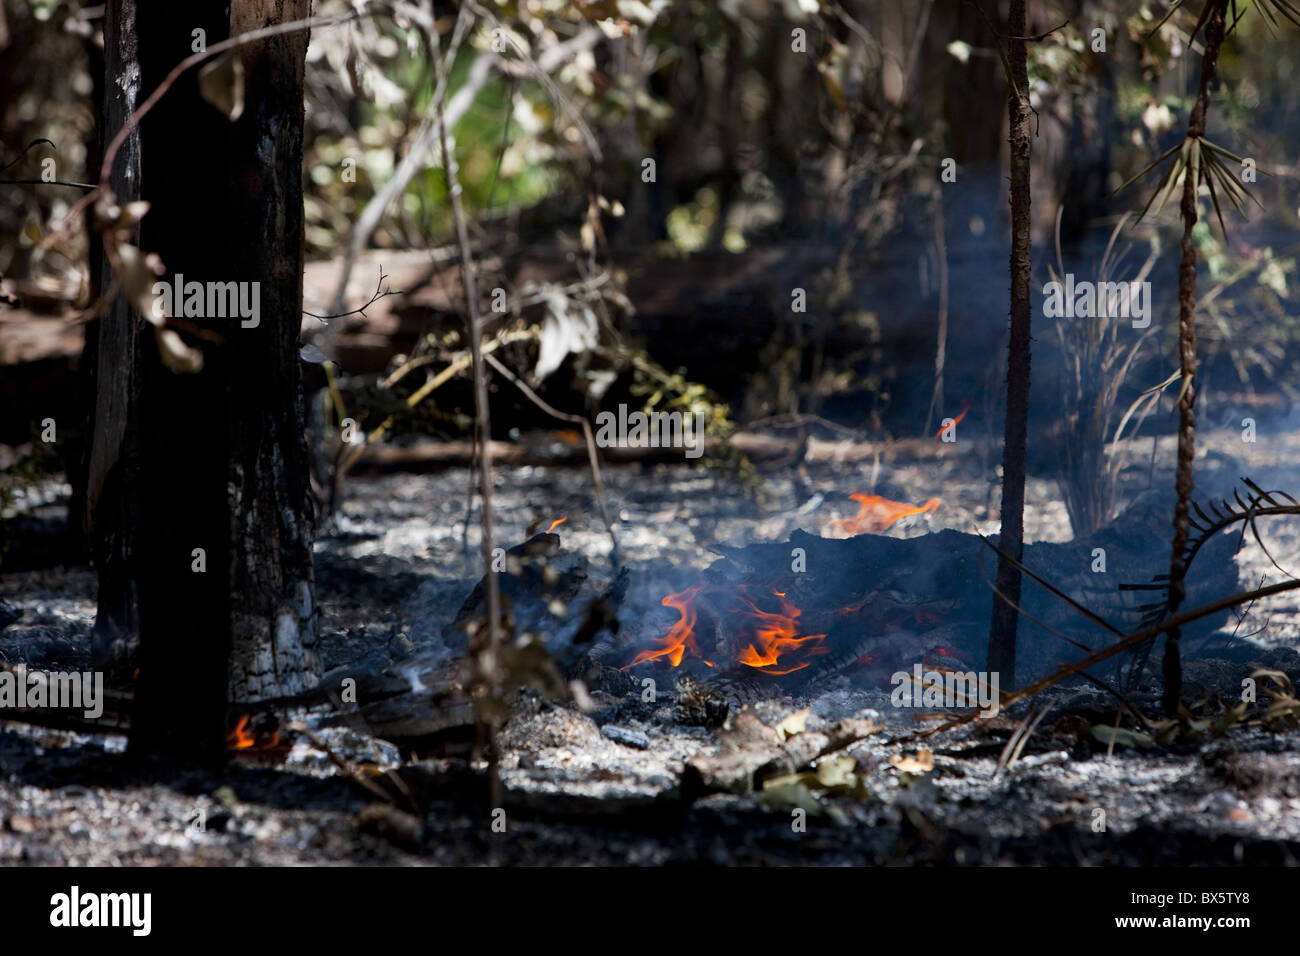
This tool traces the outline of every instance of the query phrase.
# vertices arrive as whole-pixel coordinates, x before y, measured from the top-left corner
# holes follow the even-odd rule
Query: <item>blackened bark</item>
[[[304,228],[302,170],[304,70],[309,34],[304,29],[241,48],[246,79],[245,112],[232,127],[229,218],[238,241],[232,246],[234,271],[261,283],[261,321],[254,329],[232,329],[236,372],[231,391],[231,536],[240,559],[232,568],[232,616],[231,700],[256,700],[303,691],[319,681],[313,565],[314,501],[310,492],[310,458],[305,438],[299,340],[301,321]],[[237,0],[230,7],[234,34],[310,17],[311,0]]]
[[[1023,518],[1031,343],[1030,282],[1031,275],[1030,218],[1031,107],[1028,98],[1027,57],[1024,37],[1026,33],[1026,0],[1011,0],[1006,41],[1010,72],[1008,98],[1010,156],[1010,200],[1012,215],[1010,334],[1008,351],[1007,400],[1004,435],[1000,552],[995,585],[1000,596],[994,599],[989,641],[987,668],[1000,675],[1001,685],[1009,688],[1015,685],[1016,639],[1022,574],[1009,557],[1019,561],[1023,553]]]
[[[98,576],[98,606],[93,638],[95,667],[110,669],[115,658],[125,654],[138,635],[137,596],[133,560],[138,504],[135,500],[138,430],[127,426],[134,421],[139,397],[140,319],[122,296],[115,297],[101,318],[87,327],[84,365],[89,408],[83,513],[69,520],[86,530]],[[107,5],[104,29],[104,76],[99,147],[101,152],[143,97],[136,30],[136,0],[115,0]],[[137,130],[125,139],[112,172],[109,184],[120,203],[140,197],[140,142]],[[91,250],[95,268],[94,288],[99,297],[107,294],[113,279],[97,234]]]
[[[223,339],[204,347],[204,368],[197,374],[179,375],[163,366],[153,337],[147,335],[138,370],[141,384],[138,417],[140,507],[136,563],[139,590],[141,645],[130,745],[134,751],[215,760],[224,750],[227,662],[229,658],[232,560],[226,483],[230,449],[227,425],[239,323],[206,315],[189,319]],[[226,193],[237,162],[231,151],[229,121],[200,98],[195,71],[183,75],[141,125],[142,195],[152,206],[141,227],[141,246],[162,256],[170,279],[179,273],[188,281],[245,280],[250,276],[232,274],[231,253],[238,241]],[[192,52],[193,30],[202,30],[209,45],[230,33],[221,0],[204,0],[181,7],[159,0],[137,0],[137,32],[144,90],[153,91],[173,67]]]
[[[227,703],[299,692],[318,681],[311,546],[312,522],[297,343],[301,316],[302,232],[301,160],[305,31],[237,49],[245,74],[245,110],[235,123],[199,97],[196,69],[181,76],[139,130],[140,195],[152,204],[139,232],[141,248],[162,256],[168,281],[244,284],[245,302],[257,302],[254,316],[221,309],[186,318],[208,337],[188,339],[203,350],[204,366],[197,374],[176,374],[162,364],[153,334],[136,314],[118,328],[105,318],[98,339],[96,427],[90,488],[99,492],[92,514],[124,518],[97,525],[97,556],[101,562],[101,619],[119,596],[138,588],[141,647],[131,743],[133,751],[219,759],[224,751]],[[197,46],[196,29],[208,47],[232,34],[309,16],[309,0],[209,0],[183,5],[156,0],[110,0],[107,33],[138,38],[138,92],[149,92]],[[106,87],[121,85],[121,57],[108,56]],[[129,108],[109,118],[107,137],[118,129]],[[133,533],[124,549],[110,535],[122,529]]]
[[[1190,169],[1185,174],[1180,208],[1184,224],[1179,271],[1179,353],[1183,386],[1179,403],[1179,419],[1174,528],[1169,580],[1168,614],[1176,614],[1185,596],[1186,550],[1190,532],[1189,510],[1194,487],[1196,370],[1197,364],[1197,343],[1195,323],[1197,255],[1193,234],[1198,218],[1196,177]],[[1217,60],[1225,33],[1227,0],[1206,0],[1212,4],[1205,26],[1205,42],[1197,98],[1189,119],[1187,137],[1192,143],[1204,136],[1211,89],[1217,69]],[[1167,634],[1163,664],[1163,704],[1167,715],[1177,715],[1181,693],[1180,629],[1173,628]]]

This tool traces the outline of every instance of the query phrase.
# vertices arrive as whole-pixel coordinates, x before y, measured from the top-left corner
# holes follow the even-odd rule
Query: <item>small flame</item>
[[[235,750],[274,750],[280,745],[280,736],[278,730],[274,731],[270,738],[259,742],[256,737],[250,730],[251,717],[246,714],[241,716],[236,726],[227,735],[227,748]]]
[[[855,493],[849,497],[860,504],[858,514],[851,518],[837,519],[831,522],[831,528],[847,536],[869,533],[881,533],[903,517],[930,512],[936,509],[942,502],[936,498],[931,498],[924,505],[916,506],[889,500],[880,496]]]
[[[252,748],[255,744],[255,738],[247,731],[250,720],[249,714],[241,716],[237,725],[227,736],[227,743],[230,749],[241,750]]]
[[[554,520],[547,529],[547,533],[553,532],[558,527],[568,520],[566,516]]]
[[[962,404],[962,410],[958,415],[954,417],[950,423],[940,428],[934,437],[940,440],[946,430],[957,427],[966,416],[971,408],[971,403],[969,399],[963,399]]]
[[[828,649],[821,646],[826,634],[798,636],[799,627],[797,621],[802,611],[787,600],[785,593],[773,590],[781,605],[780,613],[765,612],[745,596],[741,597],[749,607],[749,613],[757,622],[756,641],[750,644],[738,656],[739,663],[762,670],[767,675],[785,675],[809,666],[810,661],[802,660],[792,665],[788,662],[779,669],[775,669],[783,655],[788,654],[793,657],[810,656],[827,653]]]
[[[703,585],[695,585],[681,592],[665,596],[661,602],[662,606],[675,608],[682,616],[664,637],[657,639],[658,647],[639,653],[623,670],[648,661],[666,658],[674,668],[679,666],[688,650],[698,657],[700,653],[693,631],[697,616],[694,602]]]

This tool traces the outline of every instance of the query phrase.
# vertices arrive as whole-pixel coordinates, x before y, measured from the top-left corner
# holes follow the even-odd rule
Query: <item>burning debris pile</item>
[[[890,675],[913,670],[913,665],[963,670],[983,659],[993,598],[991,580],[995,556],[989,544],[972,534],[945,530],[905,539],[866,533],[837,541],[796,530],[787,542],[713,548],[723,556],[704,573],[702,581],[661,600],[679,618],[657,636],[648,636],[623,668],[641,675],[681,668],[743,700],[790,693],[814,693],[818,682],[842,674],[855,686],[887,687]],[[1137,625],[1140,608],[1119,593],[1119,584],[1150,580],[1162,561],[1158,532],[1147,512],[1127,515],[1085,542],[1029,544],[1023,561],[1068,594],[1121,627]],[[1023,677],[1041,676],[1075,655],[1061,635],[1095,650],[1110,638],[1047,590],[1027,585],[1021,604],[1028,620],[1043,628],[1025,641]],[[1195,568],[1191,599],[1204,603],[1232,592],[1238,580],[1227,538],[1215,542]],[[1225,619],[1222,614],[1189,632],[1191,640],[1211,632]],[[880,508],[879,501],[857,496],[865,508]]]
[[[904,539],[856,529],[886,529],[904,516],[932,512],[939,502],[911,505],[858,494],[859,514],[822,523],[831,538],[796,529],[786,541],[711,548],[721,556],[693,582],[652,600],[654,569],[641,568],[637,587],[629,587],[630,570],[624,567],[604,586],[584,555],[565,550],[557,524],[507,551],[499,575],[509,655],[519,657],[522,681],[563,690],[576,677],[591,690],[629,695],[648,678],[656,687],[679,689],[681,697],[725,701],[733,712],[745,703],[789,696],[812,698],[831,690],[889,691],[898,674],[967,672],[983,666],[993,595],[994,550],[977,535],[947,529]],[[1164,562],[1163,523],[1143,504],[1084,542],[1029,544],[1023,561],[1064,592],[1121,628],[1135,628],[1142,615],[1137,601],[1119,586],[1150,581]],[[469,708],[452,704],[465,677],[457,671],[486,617],[481,581],[433,646],[365,679],[366,720],[384,735],[409,740],[465,720]],[[1020,601],[1026,617],[1018,679],[1023,682],[1111,642],[1111,637],[1059,598],[1031,582]],[[1209,544],[1191,570],[1189,601],[1204,603],[1232,592],[1238,583],[1230,539],[1222,536]],[[1183,639],[1190,652],[1226,618],[1226,612],[1187,629]],[[694,710],[717,714],[715,703]]]

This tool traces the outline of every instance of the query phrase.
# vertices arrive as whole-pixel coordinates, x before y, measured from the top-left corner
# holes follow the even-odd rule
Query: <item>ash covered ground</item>
[[[1117,718],[1114,697],[1087,683],[1070,682],[994,718],[921,740],[910,735],[931,726],[914,711],[891,707],[889,688],[844,678],[825,681],[812,694],[776,693],[733,712],[722,729],[686,720],[671,675],[660,671],[657,699],[597,686],[586,714],[571,703],[522,694],[501,738],[507,831],[495,833],[472,768],[447,759],[416,758],[358,728],[318,727],[316,740],[399,795],[385,802],[343,777],[322,749],[300,736],[282,763],[238,755],[223,772],[136,765],[123,756],[124,737],[37,729],[11,722],[0,727],[0,860],[7,864],[558,863],[820,863],[1288,864],[1300,859],[1300,748],[1295,731],[1248,724],[1212,728],[1217,700],[1233,701],[1243,676],[1262,666],[1300,676],[1295,647],[1300,608],[1291,594],[1239,611],[1190,653],[1184,695],[1206,722],[1199,737],[1161,745],[1139,735],[1097,735]],[[604,469],[607,499],[630,578],[612,664],[676,620],[660,598],[691,585],[718,556],[709,546],[782,541],[797,527],[816,533],[856,510],[847,493],[861,491],[912,502],[942,498],[934,512],[901,520],[887,533],[906,538],[945,528],[996,533],[996,488],[988,476],[989,451],[970,444],[912,461],[834,463],[764,473],[769,499],[761,508],[727,475],[675,465],[621,465]],[[478,577],[477,511],[465,525],[467,472],[361,476],[350,482],[338,513],[322,525],[317,549],[322,655],[331,674],[376,670],[437,645]],[[0,575],[0,596],[23,615],[0,633],[0,652],[8,662],[68,669],[89,666],[95,578],[89,567],[62,567]],[[507,547],[558,518],[564,551],[586,555],[593,589],[612,576],[608,540],[586,471],[569,466],[503,467],[497,476],[498,537]],[[1231,430],[1201,435],[1198,489],[1226,495],[1242,473],[1266,488],[1288,488],[1300,450],[1278,440],[1250,446]],[[1291,518],[1260,525],[1269,553],[1249,539],[1234,556],[1240,586],[1279,580],[1300,563],[1300,529]],[[1072,533],[1054,481],[1028,483],[1027,540],[1068,541]],[[1150,480],[1166,488],[1168,475],[1149,469],[1151,441],[1127,445],[1120,500],[1142,504]],[[1047,704],[1017,761],[998,771],[1006,742],[1037,706]],[[1025,623],[1020,641],[1072,661],[1079,652]],[[1147,680],[1129,698],[1143,713],[1158,714],[1157,685]],[[31,503],[32,517],[56,513],[61,493],[53,484]],[[1172,445],[1161,439],[1156,460],[1172,460]],[[1084,621],[1073,634],[1101,646]]]

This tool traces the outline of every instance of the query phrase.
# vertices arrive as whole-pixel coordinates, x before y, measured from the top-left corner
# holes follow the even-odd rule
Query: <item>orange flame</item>
[[[800,635],[797,621],[802,611],[789,602],[783,592],[773,591],[780,601],[780,612],[765,612],[748,596],[741,592],[740,599],[747,607],[734,609],[751,620],[754,630],[754,639],[737,655],[736,662],[775,676],[789,674],[808,666],[810,657],[827,653],[828,649],[822,646],[826,634]],[[656,639],[656,647],[638,653],[622,670],[650,661],[664,660],[674,667],[679,667],[688,653],[710,667],[716,666],[713,662],[703,659],[695,638],[694,629],[698,617],[694,601],[704,585],[696,585],[676,594],[671,594],[662,599],[661,605],[679,610],[681,617],[664,637]]]
[[[621,669],[626,670],[640,663],[665,658],[675,667],[679,666],[688,650],[695,656],[701,656],[693,631],[697,616],[694,599],[702,589],[702,585],[695,585],[675,594],[670,594],[661,599],[662,606],[675,608],[682,617],[663,638],[657,639],[658,647],[641,652],[628,664]]]
[[[934,437],[939,440],[942,437],[945,430],[952,428],[959,424],[967,415],[971,407],[971,403],[969,399],[963,399],[962,404],[962,411],[956,416],[952,420],[948,425],[941,427]]]
[[[564,523],[568,520],[566,516],[554,520],[547,529],[547,533],[553,532],[556,528]]]
[[[831,522],[831,528],[845,535],[856,535],[866,533],[879,533],[887,529],[903,517],[930,512],[936,509],[942,502],[936,498],[931,498],[923,505],[915,506],[889,500],[880,496],[855,493],[849,497],[860,504],[858,514],[850,518],[837,519]]]
[[[236,726],[227,735],[226,741],[228,749],[239,750],[248,750],[252,749],[272,751],[279,747],[280,743],[279,731],[274,731],[269,739],[263,739],[260,743],[250,729],[250,716],[246,714],[241,716]]]
[[[230,749],[240,750],[252,748],[255,744],[255,738],[248,731],[248,726],[251,718],[246,714],[241,716],[237,725],[227,736],[227,743]]]
[[[750,607],[749,613],[758,623],[755,643],[750,643],[738,657],[739,663],[762,670],[765,674],[780,675],[792,673],[808,666],[810,662],[805,660],[775,670],[783,654],[810,656],[827,653],[828,649],[821,646],[826,634],[798,636],[797,619],[803,612],[787,600],[785,593],[773,590],[781,605],[780,613],[764,612],[746,597],[741,597]]]

